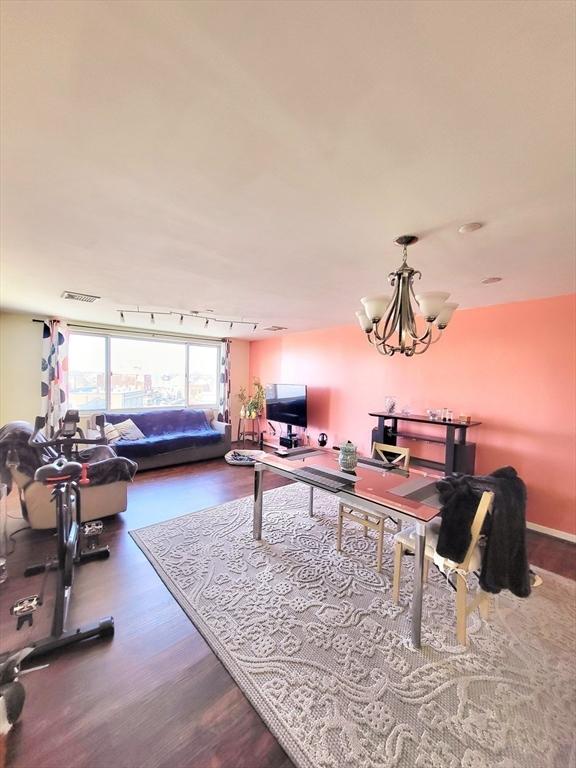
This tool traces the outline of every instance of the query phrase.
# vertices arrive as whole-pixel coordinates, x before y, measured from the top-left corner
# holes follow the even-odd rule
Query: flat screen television
[[[266,416],[267,420],[307,428],[307,390],[306,385],[269,384],[265,386],[266,404]]]

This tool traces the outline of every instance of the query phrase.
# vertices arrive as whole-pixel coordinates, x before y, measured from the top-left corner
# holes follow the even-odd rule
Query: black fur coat
[[[482,532],[487,537],[483,553],[480,585],[486,592],[497,593],[506,588],[519,597],[527,597],[531,592],[525,533],[526,486],[512,467],[505,467],[485,476],[450,476],[438,482],[437,486],[442,504],[442,518],[437,548],[438,554],[456,562],[462,562],[471,540],[471,526],[481,494],[485,491],[491,491],[495,494],[492,513],[487,516]]]

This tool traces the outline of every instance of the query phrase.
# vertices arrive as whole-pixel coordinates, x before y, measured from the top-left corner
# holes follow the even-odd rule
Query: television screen
[[[307,394],[305,385],[269,384],[265,386],[266,402],[266,418],[270,421],[274,421],[301,427],[307,427]]]

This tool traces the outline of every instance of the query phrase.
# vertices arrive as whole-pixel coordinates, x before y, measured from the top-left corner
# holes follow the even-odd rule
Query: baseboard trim
[[[573,534],[556,529],[551,528],[537,524],[529,522],[527,522],[527,528],[531,530],[568,541],[576,544],[576,534]]]

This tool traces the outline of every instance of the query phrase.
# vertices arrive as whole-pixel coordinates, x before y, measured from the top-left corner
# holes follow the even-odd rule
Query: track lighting
[[[148,310],[138,307],[135,309],[118,309],[121,323],[126,323],[126,315],[134,314],[139,315],[143,314],[149,316],[150,324],[156,324],[156,316],[173,316],[178,318],[178,324],[183,327],[185,318],[189,317],[204,321],[204,328],[208,328],[211,321],[217,329],[219,324],[227,324],[230,331],[236,326],[251,326],[254,332],[257,328],[259,324],[249,320],[233,320],[211,316],[206,316],[203,312],[212,312],[212,310],[206,310],[202,312],[194,310],[187,312],[169,310],[152,312]]]

